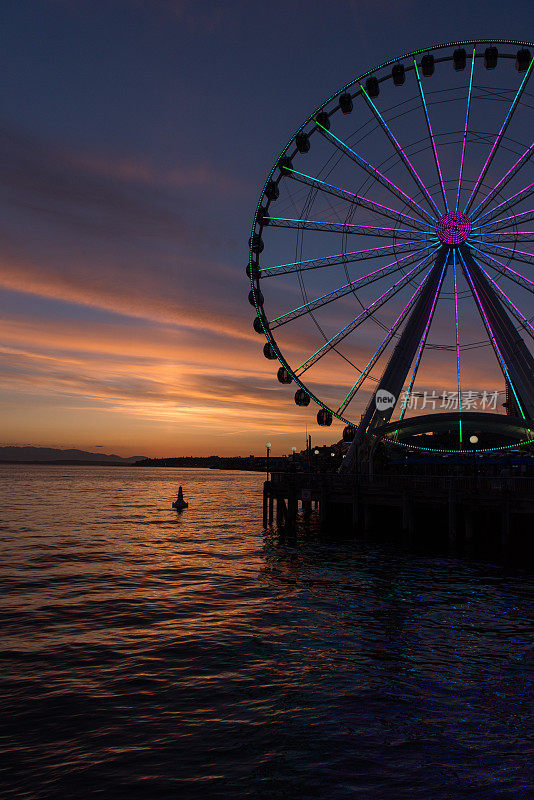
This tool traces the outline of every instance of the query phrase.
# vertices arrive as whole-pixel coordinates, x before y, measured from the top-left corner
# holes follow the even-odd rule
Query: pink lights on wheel
[[[452,211],[443,216],[437,223],[436,230],[438,237],[442,243],[452,245],[459,245],[466,241],[471,232],[472,225],[470,220],[465,214],[456,211]]]

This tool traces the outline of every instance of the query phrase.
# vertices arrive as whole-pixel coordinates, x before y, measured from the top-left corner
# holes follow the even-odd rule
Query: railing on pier
[[[475,491],[484,492],[505,492],[524,495],[534,495],[534,477],[496,476],[456,476],[379,474],[371,476],[361,475],[340,475],[336,473],[301,473],[275,472],[270,475],[273,486],[281,485],[304,489],[353,490],[358,487],[383,487],[393,490],[453,490],[463,492]]]

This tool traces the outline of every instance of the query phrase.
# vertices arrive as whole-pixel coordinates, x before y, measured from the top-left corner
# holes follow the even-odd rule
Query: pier
[[[466,543],[495,545],[504,552],[513,546],[522,550],[531,548],[534,528],[534,477],[486,477],[415,475],[346,475],[334,473],[273,473],[270,480],[265,481],[263,491],[263,523],[265,527],[276,522],[277,526],[291,529],[296,526],[300,510],[303,520],[315,512],[320,523],[335,532],[355,536],[381,531],[391,532],[406,541],[416,538],[429,541],[448,541],[452,545]]]

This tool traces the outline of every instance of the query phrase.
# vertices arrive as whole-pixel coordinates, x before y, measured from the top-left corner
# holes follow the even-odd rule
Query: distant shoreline
[[[130,463],[121,462],[99,461],[87,460],[89,461],[75,460],[27,460],[27,461],[12,459],[0,459],[0,464],[21,465],[48,465],[71,466],[124,466],[128,467],[136,465],[136,462]]]
[[[115,453],[96,453],[84,450],[51,448],[31,445],[9,445],[0,447],[0,464],[50,465],[67,466],[121,466],[203,468],[263,472],[267,470],[285,471],[290,463],[287,456],[271,456],[267,458],[266,454],[258,457],[253,455],[243,456],[221,456],[213,454],[208,456],[147,457],[143,455],[123,457]]]
[[[145,467],[176,468],[197,469],[201,468],[225,470],[234,470],[255,472],[260,473],[265,472],[265,466],[255,465],[254,467],[243,465],[240,466],[233,463],[231,465],[221,464],[216,465],[208,464],[180,464],[158,463],[148,464],[141,462],[126,463],[122,462],[93,461],[67,460],[34,461],[4,460],[0,459],[0,465],[9,465],[30,466],[34,465],[49,466],[92,466],[115,467],[124,467],[128,468],[138,466]],[[165,459],[167,462],[173,459]]]

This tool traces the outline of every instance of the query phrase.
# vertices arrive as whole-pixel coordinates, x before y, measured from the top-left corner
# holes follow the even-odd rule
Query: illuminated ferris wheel
[[[362,74],[328,99],[299,127],[269,172],[253,219],[247,273],[251,283],[249,301],[256,311],[254,331],[265,335],[264,356],[280,362],[277,375],[280,384],[296,384],[295,405],[318,404],[317,423],[329,427],[335,417],[344,423],[347,441],[386,428],[401,442],[403,429],[415,431],[414,396],[434,396],[433,411],[450,413],[445,421],[455,432],[454,449],[462,449],[476,398],[500,395],[499,405],[493,408],[500,430],[530,438],[534,416],[534,300],[534,256],[527,245],[534,240],[533,173],[534,135],[534,94],[528,89],[534,63],[534,45],[526,42],[478,40],[445,44],[410,53]]]

